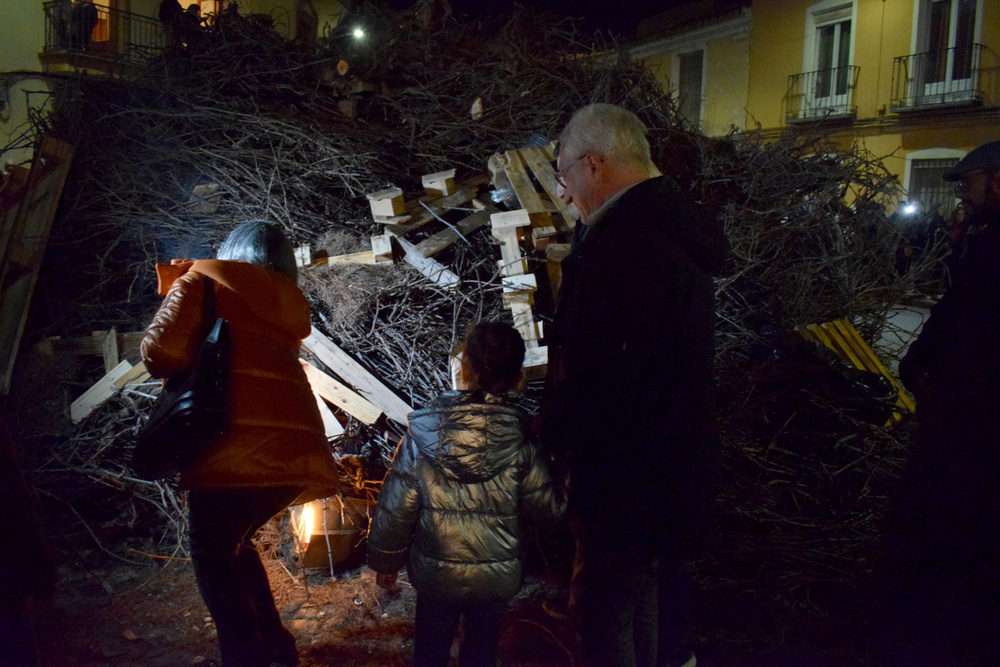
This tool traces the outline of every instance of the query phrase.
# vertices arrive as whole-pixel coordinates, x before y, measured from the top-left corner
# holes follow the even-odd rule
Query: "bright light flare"
[[[914,202],[908,202],[902,206],[902,212],[906,215],[915,215],[919,210],[919,205]]]
[[[354,29],[353,33],[352,33],[355,38],[360,40],[360,39],[364,38],[365,34],[364,30],[362,28],[358,27]]]

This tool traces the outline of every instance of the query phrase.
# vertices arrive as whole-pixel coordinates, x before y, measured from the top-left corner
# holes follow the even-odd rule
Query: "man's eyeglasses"
[[[972,184],[978,177],[987,173],[984,169],[978,169],[967,172],[955,182],[955,194],[959,196],[969,191],[972,186]]]
[[[575,159],[567,166],[560,170],[556,171],[554,175],[557,183],[564,188],[568,187],[564,178],[564,177],[572,167],[589,154],[589,152],[587,152]]]

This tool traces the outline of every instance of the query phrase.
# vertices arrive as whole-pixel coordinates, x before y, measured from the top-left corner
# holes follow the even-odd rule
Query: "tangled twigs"
[[[154,61],[137,80],[67,79],[55,87],[50,131],[78,147],[52,235],[26,336],[88,334],[95,329],[137,330],[145,327],[155,307],[153,263],[177,257],[203,257],[241,219],[266,217],[282,224],[296,243],[310,243],[315,255],[360,252],[381,229],[371,223],[365,193],[394,185],[415,196],[424,174],[455,168],[459,182],[484,171],[491,154],[523,146],[536,134],[554,138],[576,108],[592,101],[612,101],[634,110],[647,126],[657,164],[723,222],[733,250],[731,263],[718,283],[717,367],[725,475],[720,495],[722,548],[698,566],[702,586],[738,602],[737,592],[758,597],[780,627],[798,614],[815,620],[836,617],[835,590],[856,591],[873,554],[885,508],[905,452],[908,423],[887,427],[892,392],[813,352],[803,357],[787,340],[795,327],[847,317],[868,342],[880,338],[888,310],[930,281],[939,253],[931,247],[902,274],[895,260],[902,235],[886,216],[898,195],[898,181],[862,147],[842,150],[803,133],[767,143],[750,133],[710,139],[690,133],[658,81],[613,46],[596,51],[565,23],[544,21],[518,9],[505,23],[451,22],[432,31],[405,17],[367,7],[373,17],[369,51],[364,53],[335,31],[317,52],[304,50],[269,33],[236,33]],[[456,289],[437,287],[404,264],[304,269],[302,284],[313,306],[314,323],[416,407],[451,386],[446,359],[469,321],[506,318],[496,271],[497,248],[483,228],[436,258],[462,278]],[[122,393],[39,456],[35,478],[50,496],[64,499],[104,545],[107,527],[146,532],[155,553],[176,553],[183,536],[183,507],[174,487],[140,483],[128,476],[121,434],[135,428],[150,399]],[[350,421],[336,448],[361,454],[381,470],[388,463],[399,434]],[[765,644],[785,629],[771,626],[758,637]],[[74,377],[74,396],[90,384]],[[333,66],[341,59],[350,65],[345,75]]]

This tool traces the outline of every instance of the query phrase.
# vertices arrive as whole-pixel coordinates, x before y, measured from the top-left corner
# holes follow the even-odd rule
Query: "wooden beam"
[[[119,378],[132,369],[132,365],[127,361],[123,361],[106,374],[79,397],[70,404],[70,415],[73,423],[78,423],[114,394],[116,390],[114,384]]]
[[[379,218],[389,218],[401,215],[404,211],[403,192],[400,188],[392,187],[384,190],[368,194],[367,197],[370,203],[371,212],[373,217],[377,222]]]
[[[547,213],[527,173],[519,151],[511,150],[504,153],[505,161],[504,170],[523,209],[530,214]]]
[[[541,337],[541,324],[534,321],[534,319],[531,306],[526,303],[513,302],[507,306],[511,311],[513,319],[513,325],[521,334],[527,347],[538,347],[538,341]]]
[[[437,197],[447,196],[455,192],[456,186],[454,180],[456,169],[422,175],[422,184],[427,194]]]
[[[523,148],[520,152],[526,163],[533,173],[559,214],[554,220],[559,225],[560,231],[565,232],[571,231],[575,227],[576,219],[558,195],[555,174],[550,161],[541,148]]]
[[[102,354],[106,373],[111,371],[120,361],[117,343],[117,335],[113,328],[105,334],[104,341],[102,345]]]
[[[487,210],[482,210],[474,213],[461,220],[454,225],[431,236],[417,244],[415,248],[423,257],[433,257],[464,236],[469,234],[489,222],[491,213]]]
[[[415,268],[430,280],[436,284],[447,287],[457,286],[460,281],[459,276],[440,263],[433,259],[422,255],[414,245],[402,238],[395,239],[404,251],[403,260]]]
[[[24,195],[30,173],[29,169],[19,166],[8,168],[8,173],[0,190],[0,259],[5,255],[7,246],[14,229],[14,225],[20,202]]]
[[[313,327],[311,334],[303,342],[303,346],[313,354],[330,370],[362,396],[381,409],[391,419],[403,425],[407,425],[407,415],[414,410],[407,402],[398,396],[386,385],[370,371],[336,345],[334,342]]]
[[[518,233],[519,228],[531,226],[530,216],[524,208],[516,210],[492,214],[490,219],[492,228],[492,235],[501,242],[501,255],[502,259],[499,265],[503,276],[521,275],[527,272],[527,262],[521,250]]]
[[[117,390],[121,390],[127,385],[134,385],[141,384],[149,380],[151,377],[146,368],[144,362],[140,362],[113,382],[113,387]]]
[[[390,262],[392,258],[376,255],[372,250],[355,253],[333,256],[316,260],[312,266],[333,266],[349,264],[369,265]]]
[[[305,360],[299,359],[308,380],[315,393],[344,411],[368,425],[374,424],[383,413],[383,411],[361,396]]]
[[[323,422],[325,434],[328,438],[335,437],[343,434],[344,430],[343,426],[330,409],[324,399],[318,394],[314,392],[314,397]]]
[[[537,346],[535,347],[527,347],[523,367],[526,380],[531,381],[541,380],[546,377],[547,367],[547,346]]]
[[[502,277],[501,281],[503,286],[502,299],[505,307],[510,307],[514,303],[524,303],[530,305],[534,304],[534,294],[537,290],[537,277],[533,274],[521,274],[516,276]]]
[[[4,233],[6,240],[0,271],[0,366],[0,393],[8,394],[14,364],[32,296],[53,220],[74,153],[73,146],[47,136],[35,154],[23,195],[19,200],[11,229]]]
[[[475,197],[479,189],[472,186],[464,186],[452,194],[431,201],[425,207],[419,203],[416,204],[410,220],[403,224],[392,224],[386,226],[386,231],[396,236],[402,236],[436,219],[436,216],[443,216],[451,209],[462,207]]]
[[[91,336],[86,336],[63,339],[59,337],[46,338],[36,343],[34,348],[36,352],[49,356],[56,354],[103,355],[107,331],[94,331]],[[115,337],[120,356],[130,357],[137,354],[142,340],[146,335],[145,331],[118,333]]]

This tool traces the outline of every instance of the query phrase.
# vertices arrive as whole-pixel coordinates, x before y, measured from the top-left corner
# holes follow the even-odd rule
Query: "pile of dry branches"
[[[898,195],[897,180],[861,148],[844,152],[801,134],[767,144],[746,133],[711,140],[687,132],[671,100],[650,75],[615,50],[599,55],[565,24],[546,22],[520,10],[504,23],[456,23],[428,32],[405,17],[372,10],[383,35],[366,56],[333,35],[318,53],[289,44],[269,33],[238,35],[151,62],[146,74],[134,80],[72,79],[56,87],[57,112],[46,129],[78,147],[39,286],[28,335],[71,335],[97,328],[142,329],[155,308],[152,265],[177,256],[204,256],[238,220],[263,217],[281,223],[296,241],[330,254],[361,250],[373,231],[364,194],[392,184],[416,193],[420,175],[457,167],[459,180],[482,171],[493,152],[520,147],[535,133],[554,137],[574,110],[589,101],[610,101],[631,108],[647,123],[657,162],[725,222],[734,257],[718,286],[720,406],[727,465],[721,500],[723,547],[698,569],[706,588],[755,595],[776,611],[829,617],[833,612],[823,603],[831,589],[855,590],[870,562],[889,493],[905,447],[904,428],[884,429],[891,401],[884,387],[795,340],[795,326],[847,317],[869,341],[878,338],[889,307],[903,299],[926,273],[923,265],[900,277],[893,267],[900,236],[884,213]],[[482,229],[447,257],[463,283],[452,291],[435,286],[405,265],[308,269],[303,281],[319,326],[417,406],[449,386],[445,358],[469,321],[503,317],[495,266],[496,245]],[[169,519],[149,549],[172,553],[180,543],[182,513],[170,485],[141,484],[129,477],[126,452],[118,445],[148,407],[148,398],[121,395],[53,443],[50,462],[40,462],[32,478],[43,493],[59,494],[74,474],[82,497],[88,487],[132,529],[158,514]],[[355,427],[348,437],[364,441],[358,449],[384,461],[391,453],[390,438]],[[68,504],[98,537],[79,502]],[[351,65],[344,76],[334,66],[343,58]],[[69,262],[77,279],[64,280]],[[478,99],[482,115],[469,113]]]

